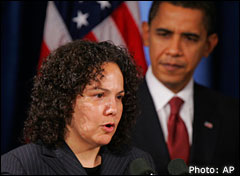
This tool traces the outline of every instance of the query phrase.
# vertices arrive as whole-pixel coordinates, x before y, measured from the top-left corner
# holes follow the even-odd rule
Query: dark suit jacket
[[[194,111],[193,134],[193,139],[190,151],[190,161],[189,165],[196,166],[212,166],[219,167],[219,173],[221,172],[222,166],[227,166],[232,165],[236,167],[239,166],[239,116],[238,101],[229,98],[219,94],[209,89],[194,83]],[[140,87],[138,93],[138,100],[141,113],[136,125],[135,133],[133,139],[136,146],[150,153],[154,160],[159,174],[167,173],[167,166],[170,161],[170,159],[167,147],[154,104],[145,79],[143,83]],[[208,121],[213,124],[213,128],[211,129],[204,126],[204,122]]]
[[[55,150],[49,149],[41,145],[35,144],[26,144],[5,154],[1,158],[1,174],[13,174],[36,175],[86,175],[87,173],[71,150],[66,144],[62,147]],[[136,148],[132,148],[131,150],[126,153],[122,155],[115,155],[105,148],[101,152],[102,159],[101,170],[101,175],[119,175],[128,174],[129,172],[128,168],[131,161],[137,158],[144,158],[149,164],[149,166],[155,169],[154,163],[150,155]]]

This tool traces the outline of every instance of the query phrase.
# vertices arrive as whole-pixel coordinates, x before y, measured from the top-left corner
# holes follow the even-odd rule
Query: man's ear
[[[215,32],[214,34],[212,34],[207,37],[207,41],[205,42],[207,42],[206,47],[204,51],[204,55],[202,56],[206,57],[210,56],[209,55],[213,50],[217,44],[218,42],[218,36]]]
[[[144,46],[149,46],[149,31],[150,33],[149,29],[150,31],[149,26],[147,22],[143,22],[142,25],[143,38],[143,42]]]

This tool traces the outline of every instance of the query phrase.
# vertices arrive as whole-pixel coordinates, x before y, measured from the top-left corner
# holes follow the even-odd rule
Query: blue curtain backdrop
[[[20,145],[20,139],[23,127],[23,123],[27,116],[27,112],[29,105],[30,93],[32,86],[32,79],[36,72],[43,32],[43,29],[47,2],[39,2],[9,1],[1,2],[1,87],[1,154],[2,154]],[[224,2],[222,1],[217,3],[218,10],[218,14],[220,18],[218,25],[219,43],[212,55],[208,58],[204,58],[198,67],[194,75],[195,80],[200,83],[221,92],[226,95],[239,98],[239,2]],[[147,15],[151,2],[147,2],[141,1],[141,10],[142,20],[147,20]],[[147,60],[149,64],[148,49],[148,48],[145,48]]]

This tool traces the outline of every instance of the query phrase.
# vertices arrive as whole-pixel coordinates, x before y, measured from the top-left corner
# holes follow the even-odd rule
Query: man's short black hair
[[[204,24],[207,31],[208,35],[212,34],[216,32],[216,9],[215,2],[213,1],[153,1],[152,6],[151,6],[149,15],[148,20],[149,26],[155,17],[159,8],[159,7],[162,2],[166,2],[174,5],[186,8],[198,9],[204,12]]]

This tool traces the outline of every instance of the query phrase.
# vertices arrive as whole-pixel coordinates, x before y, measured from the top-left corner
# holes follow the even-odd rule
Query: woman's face
[[[83,96],[77,96],[72,120],[68,126],[67,124],[68,131],[66,136],[67,140],[71,140],[73,144],[74,143],[87,147],[96,147],[108,144],[110,141],[116,130],[122,115],[123,109],[122,99],[124,95],[124,82],[122,73],[120,69],[117,64],[110,62],[103,65],[102,67],[104,70],[103,75],[105,76],[98,82],[94,81],[85,87],[83,92]]]

